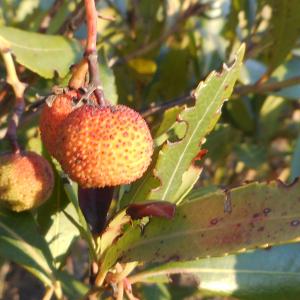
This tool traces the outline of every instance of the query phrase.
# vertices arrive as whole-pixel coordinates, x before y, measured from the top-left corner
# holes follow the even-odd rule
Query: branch
[[[191,94],[168,101],[162,104],[159,104],[157,105],[144,110],[141,113],[144,118],[145,118],[153,114],[159,113],[168,109],[169,108],[173,107],[173,106],[186,104],[195,100],[195,97],[192,92]]]
[[[63,0],[55,0],[55,1],[42,20],[40,24],[39,30],[38,31],[42,33],[45,33],[48,28],[50,23],[52,19],[60,9],[62,6],[64,2]]]
[[[96,97],[99,105],[105,106],[107,104],[105,100],[104,95],[103,88],[100,80],[100,76],[98,62],[98,56],[96,47],[97,37],[97,20],[98,16],[94,0],[85,0],[86,15],[87,29],[88,34],[85,52],[85,56],[88,61],[89,66],[90,82],[90,88],[93,90]]]
[[[179,31],[182,24],[183,23],[190,17],[194,15],[200,14],[202,13],[210,7],[210,4],[206,4],[196,3],[189,7],[183,12],[182,12],[174,23],[174,25],[164,32],[162,34],[159,38],[143,46],[136,51],[132,53],[129,54],[121,59],[111,60],[110,64],[109,64],[111,67],[121,62],[127,62],[127,61],[136,57],[141,56],[149,52],[159,46],[172,35]]]
[[[85,6],[83,2],[82,0],[82,2],[78,4],[75,10],[70,14],[69,18],[67,18],[58,31],[58,33],[62,34],[69,35],[78,29],[80,25],[84,22],[85,18]],[[100,0],[95,0],[96,5]]]
[[[263,83],[259,82],[258,84],[248,85],[242,85],[235,88],[234,93],[237,96],[241,96],[246,95],[250,93],[263,94],[274,91],[278,91],[284,88],[290,87],[295,85],[300,84],[300,76],[295,77],[291,78],[281,81],[277,82],[271,82]],[[195,100],[193,93],[191,94],[168,101],[162,104],[157,105],[146,109],[141,112],[144,118],[145,118],[153,114],[159,113],[164,111],[172,107],[177,105],[181,105],[190,103]]]
[[[16,99],[15,105],[13,111],[13,113],[8,123],[7,131],[5,137],[10,143],[13,149],[13,151],[17,153],[21,151],[17,139],[17,128],[19,124],[21,116],[23,112],[25,107],[24,98],[24,92],[26,88],[26,84],[20,81],[17,75],[14,62],[10,50],[6,47],[1,47],[0,49],[4,62],[7,74],[7,83],[11,85],[13,89]]]
[[[253,93],[264,94],[268,92],[274,91],[278,91],[284,88],[290,87],[295,85],[300,84],[300,76],[295,77],[291,78],[281,81],[275,82],[271,82],[260,84],[248,85],[240,86],[235,89],[235,93],[241,96],[241,95],[245,95],[249,93]]]

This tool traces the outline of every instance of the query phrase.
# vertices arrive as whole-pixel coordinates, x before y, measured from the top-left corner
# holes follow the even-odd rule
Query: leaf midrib
[[[237,223],[245,223],[243,219],[235,219],[234,222],[229,222],[225,224],[218,224],[213,227],[204,227],[200,228],[181,231],[178,231],[172,234],[173,233],[168,233],[164,235],[160,235],[152,238],[147,237],[147,239],[141,240],[135,243],[131,244],[131,245],[128,249],[132,250],[133,249],[146,245],[148,245],[160,240],[168,240],[177,238],[183,236],[191,235],[196,234],[202,232],[212,231],[219,230],[221,226],[222,228],[226,227],[231,226]],[[300,214],[296,215],[283,216],[275,217],[268,217],[268,223],[272,221],[281,220],[287,219],[300,218]]]
[[[176,268],[172,268],[168,269],[142,273],[133,275],[133,276],[128,278],[131,283],[140,282],[144,279],[161,275],[173,274],[184,273],[204,273],[221,274],[219,273],[226,274],[236,274],[261,275],[284,276],[300,277],[300,272],[274,271],[259,270],[243,269],[238,269],[230,268],[226,269],[214,268],[203,268],[199,267],[189,268],[182,268],[178,267]]]
[[[10,41],[6,39],[10,45],[14,46],[20,49],[31,51],[46,52],[64,52],[67,50],[64,48],[44,48],[32,47],[21,45],[17,43]]]
[[[217,99],[218,98],[223,86],[223,84],[227,79],[230,74],[231,73],[227,73],[218,90],[215,94],[215,96],[211,102],[211,103],[207,108],[201,119],[190,136],[190,137],[185,145],[184,149],[181,154],[177,163],[175,167],[175,169],[170,178],[170,179],[167,184],[165,191],[162,196],[162,200],[165,200],[165,198],[169,191],[171,184],[172,183],[175,176],[182,161],[185,156],[186,151],[189,146],[191,141],[198,130],[204,119]],[[216,73],[216,72],[212,72],[211,75],[211,79]],[[206,82],[202,82],[203,87],[202,88],[208,83]],[[196,100],[199,101],[199,99]]]

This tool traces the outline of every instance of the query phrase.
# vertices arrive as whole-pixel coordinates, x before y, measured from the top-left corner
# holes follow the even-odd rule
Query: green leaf
[[[175,106],[165,111],[163,117],[162,121],[159,123],[159,127],[157,129],[155,133],[155,144],[158,146],[165,142],[168,138],[170,129],[173,127],[176,122],[177,118],[179,114],[183,109],[183,107],[179,106]]]
[[[81,52],[81,48],[78,42],[66,38],[61,36],[47,35],[25,31],[9,27],[0,27],[0,42],[2,38],[6,44],[8,42],[8,46],[16,57],[17,62],[34,72],[45,78],[53,78],[56,71],[60,77],[64,77],[69,71],[70,66],[77,61]]]
[[[92,234],[88,225],[86,221],[79,205],[78,198],[77,188],[77,184],[73,182],[69,182],[69,180],[62,175],[62,180],[64,180],[64,189],[69,200],[73,205],[76,211],[77,215],[76,221],[71,215],[67,214],[66,215],[69,219],[79,230],[82,238],[87,242],[91,258],[92,257],[95,261],[97,258],[97,248]],[[78,223],[77,221],[78,218]]]
[[[215,185],[209,185],[211,186],[207,186],[196,189],[194,189],[187,195],[186,199],[187,201],[191,201],[196,200],[204,196],[206,196],[211,193],[214,193],[219,191],[219,187]]]
[[[255,130],[255,115],[252,108],[250,100],[246,98],[239,98],[232,101],[230,101],[226,106],[226,110],[228,113],[232,121],[236,126],[237,127],[243,130],[244,132],[251,133]]]
[[[156,72],[157,66],[155,62],[155,61],[149,59],[139,58],[135,58],[128,61],[128,65],[137,72],[144,75],[147,74],[152,74]]]
[[[152,262],[159,262],[173,260],[185,260],[211,256],[219,256],[229,253],[234,253],[256,247],[264,247],[275,244],[280,244],[297,241],[300,237],[300,206],[299,197],[300,181],[291,186],[287,186],[277,180],[269,183],[254,183],[237,188],[230,191],[218,191],[185,203],[177,208],[175,217],[171,220],[152,218],[142,231],[139,224],[131,227],[109,250],[104,260],[104,267],[110,268],[117,260],[123,262],[135,261]]]
[[[266,155],[267,153],[265,148],[261,146],[253,144],[247,144],[243,143],[245,144],[240,144],[236,145],[235,149],[235,153],[236,153],[238,159],[244,163],[247,167],[255,169],[262,165],[266,160]]]
[[[236,60],[230,68],[224,67],[222,74],[211,73],[205,81],[200,83],[195,92],[196,102],[195,106],[190,108],[186,108],[179,116],[180,121],[187,123],[187,128],[184,138],[178,142],[165,144],[160,152],[155,168],[154,173],[160,182],[160,186],[151,192],[149,199],[162,200],[166,200],[172,202],[179,200],[173,197],[181,183],[182,179],[182,175],[189,167],[200,150],[202,141],[206,135],[210,132],[217,122],[220,116],[221,108],[225,100],[229,98],[232,92],[234,84],[238,77],[240,68],[244,54],[245,48],[243,45],[238,51]]]
[[[0,256],[10,260],[20,265],[29,271],[48,286],[51,286],[54,281],[53,268],[52,263],[53,259],[46,242],[37,230],[37,226],[32,215],[29,212],[15,213],[1,207],[0,212]]]
[[[140,289],[141,294],[142,292],[143,298],[141,299],[148,300],[154,300],[152,299],[159,300],[171,300],[172,298],[170,293],[166,285],[162,284],[157,284],[153,285],[143,285]]]
[[[273,300],[291,300],[298,299],[300,292],[300,258],[299,254],[300,248],[300,244],[291,244],[289,245],[279,246],[266,250],[257,250],[242,254],[215,258],[210,258],[184,262],[174,262],[159,266],[149,268],[128,278],[132,282],[143,282],[164,274],[185,273],[193,273],[199,281],[199,289],[203,292],[215,295],[234,296],[240,299]]]
[[[290,60],[286,63],[281,65],[273,72],[272,76],[269,81],[270,82],[276,82],[298,77],[300,76],[300,59],[296,56]],[[288,99],[294,100],[298,100],[300,97],[300,88],[299,84],[294,84],[296,85],[285,88],[279,89],[281,90],[270,91],[269,94],[277,95]]]
[[[215,72],[211,73],[205,81],[200,83],[195,92],[196,100],[196,105],[192,107],[184,109],[179,115],[180,122],[174,124],[179,125],[184,124],[186,129],[185,134],[180,141],[172,143],[168,141],[159,152],[156,165],[153,163],[143,178],[133,185],[129,193],[125,193],[125,203],[149,200],[167,200],[171,202],[178,202],[181,198],[174,197],[182,182],[182,176],[189,168],[200,150],[204,138],[214,127],[220,116],[221,108],[224,102],[231,94],[234,84],[237,79],[244,54],[245,48],[244,45],[238,51],[236,60],[230,68],[225,67],[221,75]],[[156,156],[155,154],[152,161],[156,162]]]
[[[187,83],[188,85],[188,79],[189,57],[189,53],[188,49],[177,49],[169,49],[169,51],[163,55],[158,63],[158,68],[156,74],[153,79],[153,81],[149,88],[146,98],[148,101],[159,100],[163,101],[177,97],[186,93]]]
[[[226,163],[226,157],[232,153],[234,146],[240,142],[241,136],[241,132],[232,127],[227,124],[217,124],[214,130],[210,133],[204,146],[208,151],[208,152],[205,158],[210,158],[214,163],[218,162],[218,165]],[[219,146],[222,145],[222,147]]]
[[[300,176],[300,138],[299,136],[295,142],[295,145],[293,154],[291,164],[291,180],[294,180],[295,178]]]
[[[53,257],[55,267],[58,268],[62,267],[69,252],[69,250],[72,244],[79,235],[79,230],[70,219],[70,215],[78,224],[78,216],[74,206],[68,199],[60,179],[56,172],[56,180],[55,189],[51,197],[42,207],[38,209],[37,219],[41,228],[41,230],[47,241]]]
[[[265,45],[266,44],[271,41],[271,45],[266,52],[268,68],[270,73],[279,65],[280,65],[294,46],[296,42],[299,37],[300,23],[299,16],[300,5],[300,1],[296,0],[264,0],[263,3],[269,5],[272,10],[272,15],[269,26],[270,29],[269,38],[264,41]]]
[[[65,272],[57,272],[56,275],[57,279],[61,282],[62,289],[64,294],[70,299],[74,299],[74,300],[78,299],[82,299],[87,292],[88,292],[89,288],[88,286],[77,280],[72,276]]]
[[[182,181],[180,187],[179,187],[174,195],[174,198],[177,199],[177,204],[181,203],[183,199],[187,196],[197,182],[201,174],[202,170],[203,169],[195,164],[192,164],[187,171],[184,172],[182,177]]]
[[[277,131],[278,131],[280,124],[280,118],[284,109],[286,108],[286,102],[283,98],[274,96],[271,96],[267,97],[260,111],[259,122],[259,128],[258,133],[260,140],[264,141],[266,143],[273,137],[275,136]]]
[[[104,92],[111,104],[116,105],[118,102],[118,97],[114,74],[112,70],[108,65],[107,59],[103,51],[99,51],[99,68],[100,72],[101,82],[103,86]]]

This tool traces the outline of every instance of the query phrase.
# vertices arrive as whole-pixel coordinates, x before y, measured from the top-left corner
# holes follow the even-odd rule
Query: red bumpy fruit
[[[52,192],[54,184],[54,177],[52,169],[48,162],[41,156],[33,152],[22,152],[24,153],[8,154],[4,154],[0,155],[0,203],[14,211],[22,211],[37,207],[46,201],[50,196]]]
[[[112,186],[130,183],[141,177],[146,170],[150,163],[153,150],[153,141],[148,127],[145,121],[139,113],[123,105],[99,107],[95,106],[85,105],[71,112],[63,123],[61,127],[58,141],[59,159],[64,170],[71,178],[85,188]]]
[[[42,111],[40,121],[40,125],[41,137],[44,144],[49,153],[57,159],[58,151],[56,144],[57,139],[58,131],[62,123],[65,119],[73,110],[73,105],[72,101],[75,97],[77,100],[80,96],[78,92],[73,90],[66,93],[62,94],[56,96],[54,100],[50,105],[46,104],[45,105]]]

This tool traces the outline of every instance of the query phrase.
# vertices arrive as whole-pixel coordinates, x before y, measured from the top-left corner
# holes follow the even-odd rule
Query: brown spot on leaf
[[[210,224],[212,225],[216,225],[218,222],[218,218],[213,218],[215,219],[210,220]]]
[[[264,231],[264,226],[262,226],[258,228],[257,231],[260,232]]]
[[[229,215],[232,211],[232,210],[231,193],[229,189],[224,189],[225,196],[224,205],[224,213],[229,213]]]
[[[268,215],[271,211],[271,209],[270,208],[266,208],[263,210],[263,214],[266,216],[268,216]]]
[[[298,220],[292,220],[291,222],[291,226],[295,227],[300,225],[300,221]]]
[[[171,256],[170,256],[168,260],[169,261],[179,261],[180,260],[180,256],[176,254],[175,254]]]

